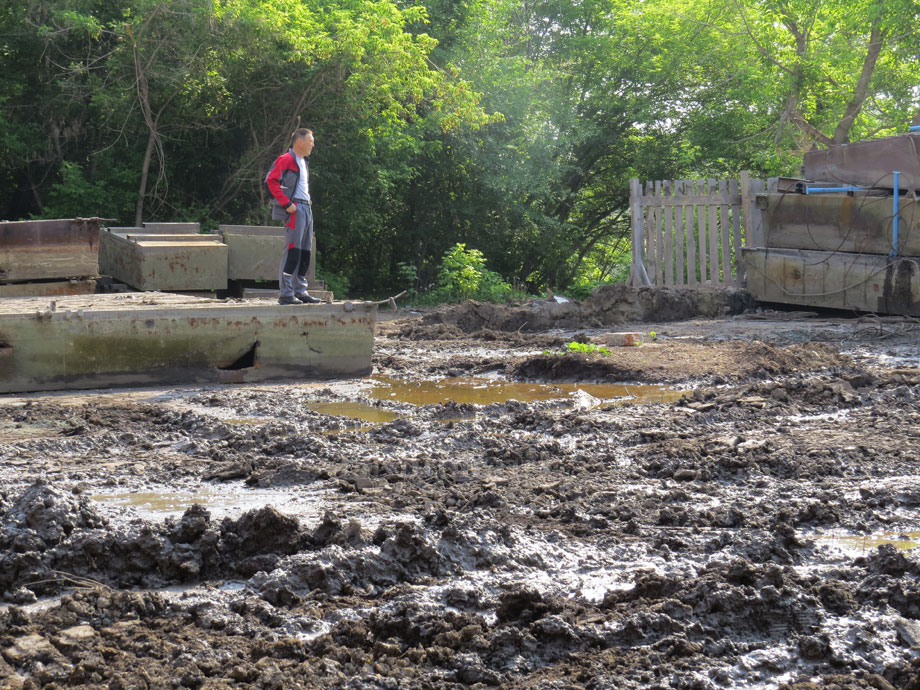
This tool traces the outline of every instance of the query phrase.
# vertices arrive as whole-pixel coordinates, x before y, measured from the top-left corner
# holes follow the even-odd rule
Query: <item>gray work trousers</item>
[[[282,255],[279,272],[279,287],[281,296],[290,296],[306,292],[308,285],[307,274],[310,262],[313,236],[313,225],[312,210],[309,203],[301,200],[293,200],[296,206],[294,228],[286,227],[285,242],[285,249]]]

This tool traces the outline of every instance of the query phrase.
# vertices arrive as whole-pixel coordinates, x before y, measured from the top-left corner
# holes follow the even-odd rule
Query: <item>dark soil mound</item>
[[[610,358],[579,353],[561,355],[538,355],[527,359],[514,366],[511,373],[516,378],[531,380],[552,381],[601,381],[606,382],[635,381],[643,379],[643,372],[620,366]]]
[[[684,320],[700,316],[716,317],[740,313],[746,309],[754,307],[755,303],[747,292],[737,289],[701,289],[656,288],[650,287],[634,288],[621,284],[604,285],[596,290],[580,305],[584,321],[594,321],[604,326],[627,322],[660,322]]]

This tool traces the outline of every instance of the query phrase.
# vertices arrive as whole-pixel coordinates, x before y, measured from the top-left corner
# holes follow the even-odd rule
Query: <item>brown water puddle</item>
[[[309,403],[307,407],[316,412],[327,415],[362,420],[372,424],[383,424],[391,422],[400,417],[399,413],[389,410],[378,408],[364,403],[347,401],[343,402]]]
[[[281,490],[265,489],[216,487],[204,487],[184,489],[164,487],[160,490],[110,493],[102,493],[89,496],[96,501],[112,505],[132,508],[142,515],[153,516],[180,515],[194,504],[199,504],[216,513],[216,517],[237,514],[269,504],[273,505],[280,510],[291,512],[299,512],[302,508],[301,503],[295,495]]]
[[[138,508],[145,512],[154,513],[182,513],[193,504],[208,505],[221,495],[217,491],[174,492],[163,491],[165,492],[147,492],[104,494],[90,496],[94,500]]]
[[[615,400],[614,404],[670,403],[678,400],[687,393],[659,386],[645,385],[558,383],[553,384],[512,382],[474,377],[447,378],[433,381],[408,381],[382,376],[372,376],[373,386],[369,391],[370,398],[383,402],[387,401],[422,406],[448,403],[484,405],[504,403],[513,400],[528,402],[572,398],[580,391],[600,400],[607,401]],[[371,425],[386,424],[405,415],[362,402],[335,402],[311,403],[306,406],[317,413],[363,421]],[[365,430],[371,427],[360,427]]]
[[[867,535],[819,535],[815,537],[817,541],[826,544],[848,551],[865,552],[883,545],[889,544],[902,551],[908,551],[920,546],[920,532],[898,533],[900,534],[879,533]]]
[[[472,377],[447,378],[435,381],[407,381],[374,375],[375,386],[369,392],[374,399],[408,403],[418,406],[440,404],[451,402],[481,405],[503,403],[513,399],[523,402],[543,401],[574,396],[579,390],[601,400],[620,399],[624,402],[635,403],[675,402],[684,396],[685,392],[654,385],[633,385],[570,383],[524,383]]]

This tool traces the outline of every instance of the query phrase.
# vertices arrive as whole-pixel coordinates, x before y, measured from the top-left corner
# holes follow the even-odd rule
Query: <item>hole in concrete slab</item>
[[[228,371],[233,370],[239,370],[253,367],[256,362],[257,349],[260,345],[260,341],[256,340],[248,350],[230,365],[218,367],[219,369]]]

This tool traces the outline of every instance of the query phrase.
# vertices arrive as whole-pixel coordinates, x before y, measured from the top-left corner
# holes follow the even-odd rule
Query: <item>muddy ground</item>
[[[380,313],[372,378],[362,381],[204,387],[0,397],[0,599],[0,687],[5,688],[672,688],[919,689],[920,680],[920,561],[914,551],[920,502],[920,325],[909,319],[839,317],[757,310],[733,297],[728,307],[674,310],[656,298],[619,314],[613,306],[575,311],[561,302],[500,308],[472,303],[428,313]],[[600,354],[566,352],[566,342],[599,342],[609,330],[639,330],[645,343]],[[541,400],[501,399],[520,382],[540,382]],[[668,403],[647,401],[651,384],[666,387]]]

